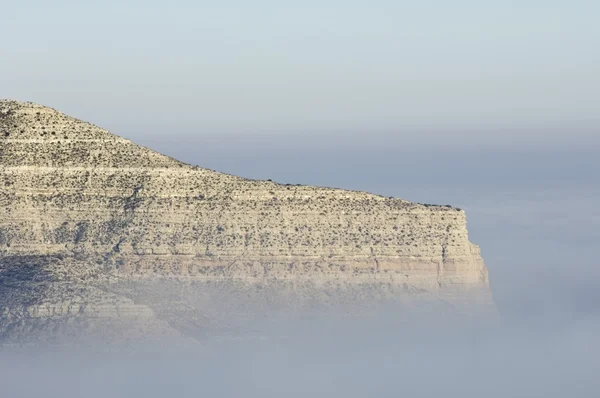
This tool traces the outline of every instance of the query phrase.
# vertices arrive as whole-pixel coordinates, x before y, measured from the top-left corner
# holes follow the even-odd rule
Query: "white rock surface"
[[[29,259],[24,283],[43,272],[45,286],[56,285],[60,279],[86,286],[78,299],[56,295],[56,288],[45,288],[46,296],[32,297],[26,305],[11,299],[8,294],[1,295],[3,310],[14,318],[25,312],[35,317],[113,317],[128,314],[139,318],[170,317],[175,307],[186,308],[193,300],[195,309],[207,305],[211,299],[189,300],[200,291],[214,291],[206,287],[228,282],[235,292],[256,292],[256,287],[275,286],[280,303],[293,296],[291,303],[334,300],[370,301],[382,298],[430,298],[458,306],[467,303],[493,308],[487,273],[478,247],[468,241],[465,212],[454,207],[425,205],[356,191],[249,180],[185,164],[52,109],[31,103],[0,101],[0,275],[3,283],[19,274],[24,259]],[[138,293],[157,281],[178,281],[186,295],[157,311],[157,300]],[[102,293],[93,305],[91,286]],[[134,305],[132,298],[148,303]]]

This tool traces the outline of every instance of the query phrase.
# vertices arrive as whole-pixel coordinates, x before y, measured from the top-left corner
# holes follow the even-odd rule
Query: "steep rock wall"
[[[0,256],[54,256],[86,258],[91,267],[100,266],[112,274],[130,278],[168,277],[184,280],[236,280],[245,283],[263,283],[268,280],[358,284],[384,283],[454,302],[467,301],[490,302],[488,275],[477,246],[469,242],[464,211],[447,206],[423,205],[367,193],[320,187],[278,184],[270,181],[249,180],[185,164],[140,146],[97,127],[36,104],[0,101]]]

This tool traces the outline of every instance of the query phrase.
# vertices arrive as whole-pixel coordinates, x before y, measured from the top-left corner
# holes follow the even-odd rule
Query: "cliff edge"
[[[176,334],[204,327],[225,313],[214,306],[237,296],[229,311],[242,316],[250,311],[243,306],[258,297],[263,302],[289,308],[316,302],[371,302],[381,299],[432,299],[456,308],[467,305],[492,306],[487,271],[477,246],[468,241],[465,211],[447,206],[424,205],[362,192],[245,179],[185,164],[50,108],[30,103],[0,100],[0,338],[43,331],[50,324],[78,321],[128,319],[140,330],[158,329]]]

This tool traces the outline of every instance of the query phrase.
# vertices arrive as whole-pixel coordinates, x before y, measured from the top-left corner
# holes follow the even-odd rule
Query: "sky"
[[[295,137],[308,135],[313,141],[348,138],[360,145],[375,135],[384,145],[456,146],[458,141],[496,147],[551,145],[558,147],[574,142],[596,143],[600,121],[600,52],[599,3],[592,1],[418,1],[305,1],[292,4],[273,1],[116,1],[88,2],[53,0],[3,3],[0,19],[3,59],[0,63],[0,97],[38,102],[135,138],[150,135]]]

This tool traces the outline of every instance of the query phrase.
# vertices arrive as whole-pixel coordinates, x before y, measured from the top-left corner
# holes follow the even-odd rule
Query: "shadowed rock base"
[[[484,289],[468,291],[462,286],[453,291],[445,287],[436,293],[375,274],[356,275],[344,279],[344,275],[329,275],[318,278],[302,277],[272,278],[268,277],[244,279],[234,275],[195,277],[177,277],[130,275],[80,259],[45,256],[1,257],[0,276],[1,285],[0,294],[0,342],[7,344],[55,344],[100,343],[121,344],[151,342],[167,338],[170,342],[200,340],[209,336],[225,338],[247,338],[274,330],[283,331],[308,320],[369,318],[382,313],[400,320],[446,314],[475,316],[495,314],[489,290]]]

